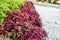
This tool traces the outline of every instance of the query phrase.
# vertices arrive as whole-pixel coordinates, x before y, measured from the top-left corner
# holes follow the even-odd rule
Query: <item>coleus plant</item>
[[[6,2],[10,5],[12,5],[10,4],[14,5],[14,7],[16,6],[19,11],[15,10],[15,8],[14,8],[11,6],[8,7],[12,7],[7,10],[7,13],[5,10],[4,13],[6,12],[7,17],[6,15],[6,21],[4,25],[0,30],[0,34],[5,35],[6,37],[6,33],[12,40],[44,40],[42,39],[47,37],[47,35],[46,31],[42,28],[42,23],[40,18],[39,20],[39,15],[37,11],[36,11],[34,6],[32,2],[27,2],[23,1],[22,3],[17,3],[18,2],[20,1],[21,2],[22,0],[17,1],[17,0],[14,1],[15,0],[12,1],[11,0],[7,1]],[[15,3],[19,5],[16,5],[12,3],[15,2],[13,3],[17,2]],[[10,9],[12,8],[13,8],[14,9]],[[10,3],[11,1],[11,4]],[[4,17],[5,17],[5,16],[4,15]]]

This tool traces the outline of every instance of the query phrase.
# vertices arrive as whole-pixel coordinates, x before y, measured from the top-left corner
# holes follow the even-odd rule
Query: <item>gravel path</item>
[[[36,9],[40,15],[42,20],[43,26],[43,27],[46,31],[48,35],[48,36],[47,40],[60,40],[60,9],[49,7],[44,7],[46,6],[42,7],[44,6],[34,5]]]

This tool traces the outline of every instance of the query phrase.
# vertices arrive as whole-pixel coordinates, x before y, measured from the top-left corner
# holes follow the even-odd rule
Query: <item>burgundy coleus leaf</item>
[[[24,17],[23,19],[28,20],[30,15],[29,14],[28,12],[23,12],[25,16]]]
[[[5,30],[6,29],[2,28],[0,30],[0,35],[4,35],[5,34]]]
[[[32,36],[27,39],[29,40],[41,40],[39,38]]]
[[[34,9],[33,3],[31,2],[26,2],[24,6],[26,6],[28,8],[32,8],[33,7]]]
[[[31,14],[37,16],[39,19],[39,14],[38,13],[35,9],[31,8],[30,9]]]
[[[37,20],[37,23],[35,25],[38,27],[42,28],[42,22],[40,21],[38,22]]]
[[[21,12],[24,12],[27,11],[25,12],[29,11],[27,7],[23,6],[20,7]]]
[[[16,16],[21,16],[19,15],[20,13],[21,12],[14,11],[13,10],[13,14]]]

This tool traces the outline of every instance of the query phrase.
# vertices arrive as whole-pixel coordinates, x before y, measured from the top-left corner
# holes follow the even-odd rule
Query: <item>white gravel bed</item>
[[[48,34],[48,36],[47,40],[60,40],[60,27],[56,25],[60,25],[55,21],[53,21],[49,20],[51,21],[47,21],[43,19],[42,18],[43,26],[44,30],[45,29]]]
[[[43,27],[46,31],[48,35],[48,38],[45,40],[60,40],[60,9],[52,8],[53,7],[48,7],[36,5],[34,5],[36,9],[40,15],[42,20],[43,26]]]

